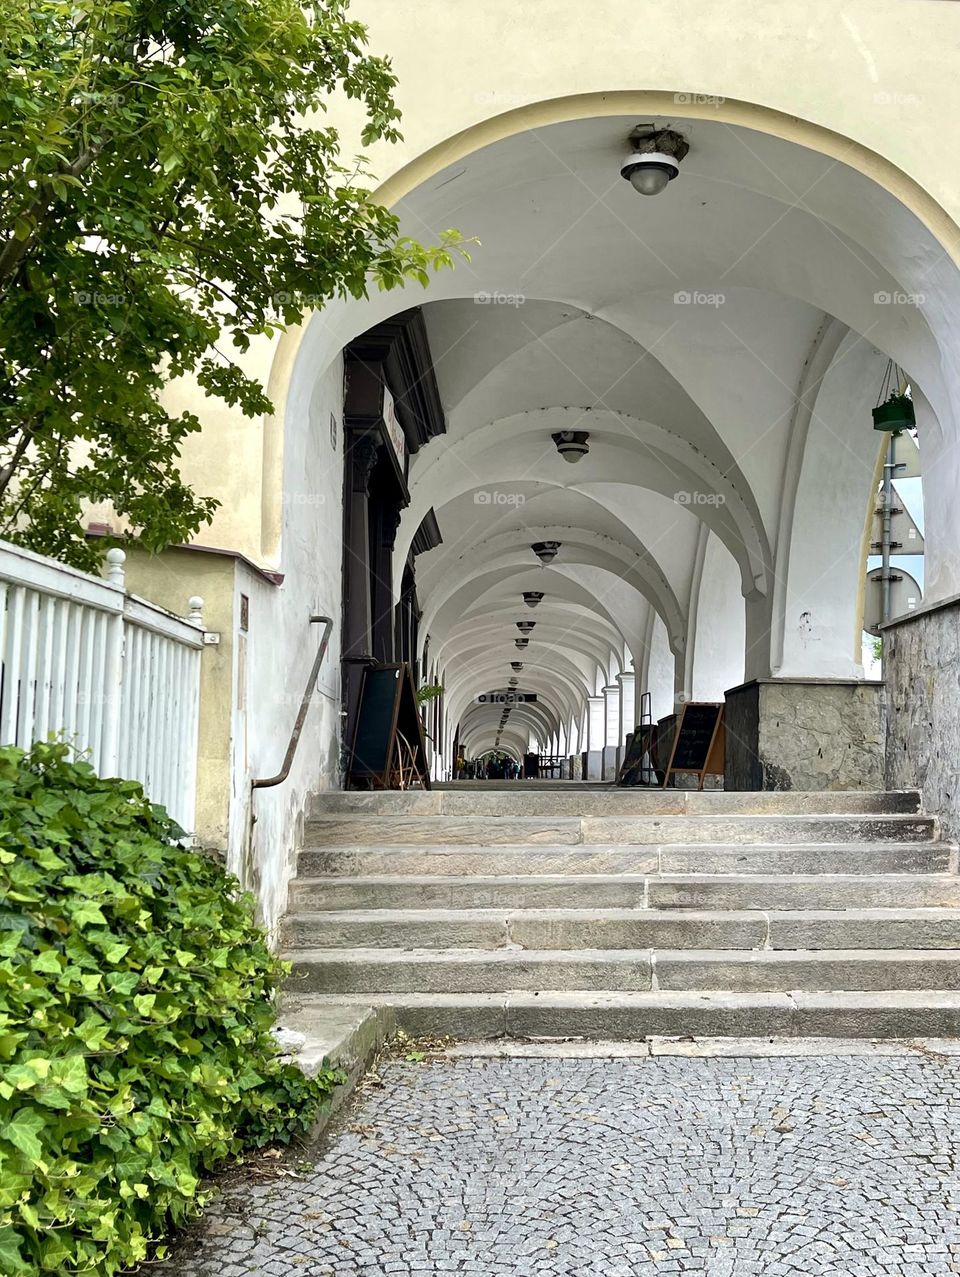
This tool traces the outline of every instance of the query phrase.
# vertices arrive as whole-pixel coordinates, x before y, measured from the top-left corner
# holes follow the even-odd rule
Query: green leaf
[[[17,1232],[11,1226],[0,1226],[0,1271],[13,1277],[19,1274],[28,1273],[30,1269],[23,1259]]]
[[[3,1080],[16,1090],[25,1090],[35,1086],[47,1077],[50,1071],[50,1060],[45,1058],[33,1058],[23,1063],[9,1068],[5,1071]]]
[[[71,1094],[82,1094],[87,1089],[87,1069],[83,1057],[79,1055],[72,1055],[65,1058],[53,1060],[50,1072],[50,1082]]]
[[[35,1165],[42,1161],[42,1147],[37,1135],[46,1125],[43,1115],[36,1110],[23,1108],[18,1110],[0,1130],[0,1136],[11,1143],[28,1157]]]
[[[79,926],[89,925],[93,923],[103,925],[106,920],[98,904],[92,901],[81,901],[72,908],[72,917],[75,924]]]

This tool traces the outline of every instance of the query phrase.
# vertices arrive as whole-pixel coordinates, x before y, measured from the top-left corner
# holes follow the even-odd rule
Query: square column
[[[586,749],[587,757],[587,772],[585,779],[602,780],[603,754],[606,738],[606,701],[603,695],[587,697],[588,712]]]
[[[620,691],[620,722],[621,728],[619,744],[625,747],[627,735],[634,730],[636,725],[635,716],[635,672],[629,671],[619,675],[617,679]]]
[[[618,760],[621,735],[621,712],[620,689],[616,682],[603,688],[605,707],[605,732],[602,767],[602,779],[607,780],[615,778],[618,766]]]

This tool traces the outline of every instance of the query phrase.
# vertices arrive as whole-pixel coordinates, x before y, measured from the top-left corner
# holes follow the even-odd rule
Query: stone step
[[[301,950],[286,954],[294,965],[288,988],[293,993],[368,993],[375,1002],[381,993],[502,993],[522,991],[633,991],[666,990],[722,990],[741,992],[914,989],[960,989],[960,950],[823,950],[819,951],[725,950],[585,950],[523,951],[363,949]]]
[[[330,910],[438,908],[451,909],[490,908],[511,909],[577,907],[581,908],[786,909],[840,909],[862,907],[960,906],[960,876],[950,874],[888,875],[668,875],[613,874],[597,875],[526,875],[315,877],[291,882],[289,904],[292,913]]]
[[[817,815],[743,816],[686,815],[601,817],[462,816],[370,815],[359,813],[311,819],[305,824],[305,847],[309,848],[330,846],[457,845],[487,846],[506,845],[597,845],[784,844],[812,844],[875,841],[928,841],[937,836],[937,821],[932,817],[907,813],[884,815]]]
[[[712,991],[574,991],[456,994],[416,993],[378,994],[376,1004],[391,1009],[400,1027],[411,1034],[476,1040],[503,1037],[638,1041],[653,1037],[714,1037],[947,1038],[960,1037],[960,990],[920,990],[736,993]],[[312,995],[303,999],[304,1005],[372,1005],[369,993]]]
[[[760,815],[917,813],[921,807],[919,791],[732,792],[716,791],[707,792],[637,788],[577,789],[564,791],[506,787],[497,789],[409,791],[332,791],[315,796],[310,813],[316,818],[353,813],[372,815],[522,816],[703,815],[739,814]]]
[[[635,909],[528,909],[516,911],[489,909],[344,910],[287,915],[284,925],[285,944],[291,948],[341,948],[496,949],[514,946],[527,950],[668,948],[673,949],[953,949],[960,948],[960,910],[945,908],[742,911]]]
[[[873,874],[915,874],[952,872],[957,868],[957,849],[946,842],[899,843],[878,841],[838,844],[759,843],[743,846],[706,844],[645,847],[614,844],[590,848],[543,844],[538,846],[501,845],[485,848],[452,844],[434,847],[396,845],[377,849],[349,844],[301,851],[297,864],[301,879],[340,874],[351,878],[373,876],[574,875],[675,873],[680,874],[850,874],[863,871]]]

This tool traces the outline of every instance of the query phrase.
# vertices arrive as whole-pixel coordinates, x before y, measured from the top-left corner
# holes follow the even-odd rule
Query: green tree
[[[193,374],[205,392],[250,417],[272,410],[263,390],[235,361],[256,334],[270,334],[328,298],[429,280],[429,270],[450,265],[459,237],[446,231],[431,248],[399,235],[397,218],[371,200],[361,160],[343,162],[339,135],[321,115],[334,92],[359,100],[366,120],[362,144],[398,138],[391,65],[366,51],[366,28],[348,18],[345,0],[4,0],[0,22],[0,534],[83,567],[92,567],[98,554],[85,540],[78,517],[84,500],[109,501],[148,549],[191,537],[210,517],[217,502],[189,490],[176,469],[183,440],[201,424],[192,412],[170,413],[161,401],[164,384],[182,374]]]

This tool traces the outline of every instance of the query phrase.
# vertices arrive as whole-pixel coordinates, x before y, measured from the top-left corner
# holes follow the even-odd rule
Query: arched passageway
[[[405,230],[426,238],[453,224],[478,240],[470,261],[433,281],[416,312],[399,314],[410,295],[335,305],[313,320],[299,341],[287,398],[286,433],[315,429],[327,402],[312,392],[318,373],[342,358],[386,384],[405,446],[387,537],[365,512],[358,523],[376,581],[357,651],[383,657],[399,632],[392,610],[406,597],[402,655],[415,660],[421,679],[444,687],[433,740],[435,775],[449,775],[455,748],[528,750],[590,758],[591,774],[609,775],[649,693],[655,717],[685,699],[716,700],[747,679],[854,685],[863,679],[860,645],[867,504],[876,479],[878,440],[869,419],[888,358],[906,370],[913,390],[924,460],[928,592],[942,594],[960,586],[958,553],[947,494],[954,477],[956,354],[948,333],[960,305],[957,267],[918,216],[870,176],[810,146],[714,118],[655,119],[680,130],[691,145],[677,180],[655,199],[643,199],[617,175],[619,156],[636,117],[603,114],[510,133],[428,174],[397,205]],[[398,387],[396,347],[377,360],[362,336],[415,324],[428,373]],[[561,435],[587,445],[574,465],[557,450]],[[348,438],[346,491],[355,490],[359,463]],[[347,570],[359,560],[348,519]],[[507,715],[497,696],[520,694]]]

